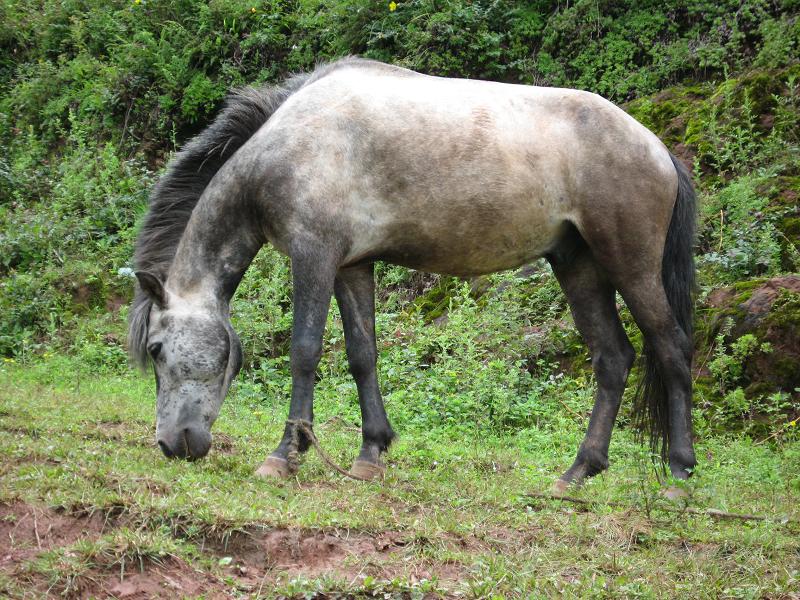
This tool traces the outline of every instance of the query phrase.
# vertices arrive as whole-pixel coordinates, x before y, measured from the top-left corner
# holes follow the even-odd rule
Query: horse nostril
[[[168,446],[163,440],[158,440],[158,444],[162,451],[164,455],[168,458],[172,458],[174,455],[173,453]]]
[[[167,458],[184,459],[192,460],[202,458],[208,453],[211,443],[211,433],[200,428],[191,426],[182,429],[162,431],[160,438],[157,442],[163,453]]]
[[[202,458],[207,455],[211,444],[211,437],[210,433],[200,428],[188,427],[183,432],[189,459],[193,460]]]

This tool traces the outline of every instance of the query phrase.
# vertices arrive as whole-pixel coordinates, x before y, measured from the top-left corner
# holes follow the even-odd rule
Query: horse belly
[[[349,262],[377,259],[421,270],[452,275],[477,275],[513,268],[544,255],[554,246],[566,227],[569,217],[556,196],[546,192],[541,185],[531,185],[516,194],[510,194],[484,182],[475,182],[474,186],[459,185],[464,179],[456,178],[434,191],[427,187],[420,189],[409,188],[404,196],[361,201],[351,214],[353,235]]]
[[[467,276],[481,275],[514,268],[529,262],[546,254],[567,224],[563,222],[537,239],[529,235],[516,237],[508,233],[501,233],[486,236],[484,232],[471,235],[430,240],[420,235],[414,240],[397,242],[378,255],[379,259],[419,270],[450,275]]]

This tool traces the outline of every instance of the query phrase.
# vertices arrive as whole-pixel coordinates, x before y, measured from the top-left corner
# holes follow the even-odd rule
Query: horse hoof
[[[665,498],[672,501],[676,501],[680,499],[688,497],[688,493],[684,489],[675,486],[671,486],[667,488],[662,490],[661,493]]]
[[[557,479],[554,483],[551,489],[551,494],[554,496],[561,496],[565,495],[568,489],[570,484],[566,481],[562,479]]]
[[[274,456],[268,456],[255,473],[257,476],[269,479],[272,478],[286,479],[291,477],[288,461],[282,458]]]
[[[350,471],[350,474],[360,479],[367,480],[373,480],[384,479],[386,468],[383,464],[370,462],[356,459],[353,464]]]

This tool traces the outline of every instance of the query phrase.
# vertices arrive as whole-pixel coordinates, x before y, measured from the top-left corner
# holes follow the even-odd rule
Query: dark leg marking
[[[642,332],[646,342],[655,354],[660,376],[666,389],[668,404],[669,431],[668,438],[669,447],[668,454],[671,473],[678,479],[687,479],[696,464],[693,442],[691,413],[692,399],[691,361],[692,343],[677,322],[669,305],[659,274],[640,280],[630,280],[620,287],[620,292]]]

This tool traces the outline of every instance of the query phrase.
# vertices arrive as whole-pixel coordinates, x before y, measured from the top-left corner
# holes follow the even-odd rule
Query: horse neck
[[[200,297],[205,302],[225,311],[246,270],[264,242],[257,213],[235,194],[212,194],[204,195],[193,212],[177,248],[167,279],[167,289],[181,297]]]

